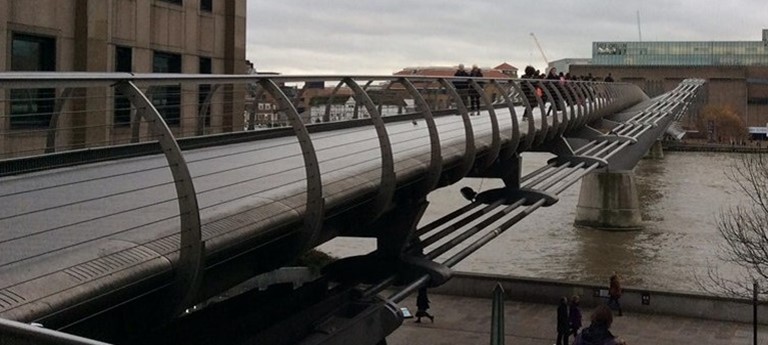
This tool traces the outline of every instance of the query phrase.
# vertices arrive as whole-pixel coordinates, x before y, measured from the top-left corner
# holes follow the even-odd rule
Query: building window
[[[198,107],[199,111],[203,110],[202,106],[211,91],[211,84],[200,84],[198,94]],[[211,58],[207,57],[199,57],[199,74],[212,74],[212,63]],[[204,120],[204,125],[209,128],[210,124],[210,104],[209,104],[204,114],[200,114]]]
[[[181,90],[180,85],[168,85],[164,86],[152,87],[152,103],[165,120],[168,125],[178,125],[180,122],[180,117]],[[181,55],[177,54],[161,52],[155,52],[153,58],[153,73],[181,73]]]
[[[170,3],[178,5],[182,5],[183,3],[183,1],[181,0],[160,0],[160,1],[168,3]]]
[[[213,0],[201,0],[200,3],[200,7],[201,11],[208,12],[212,12],[213,8]]]
[[[10,116],[10,125],[11,129],[48,127],[54,108],[56,94],[54,88],[41,88],[39,89],[11,89],[10,94],[11,99]],[[16,33],[12,34],[11,54],[11,71],[55,71],[56,59],[56,43],[55,38]]]
[[[131,118],[131,104],[128,98],[122,95],[115,90],[114,93],[114,111],[113,124],[117,127],[121,127],[130,126]],[[132,48],[123,46],[115,46],[115,72],[132,72]]]

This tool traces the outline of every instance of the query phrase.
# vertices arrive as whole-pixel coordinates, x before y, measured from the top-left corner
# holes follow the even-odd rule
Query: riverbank
[[[413,319],[406,319],[401,326],[387,338],[387,345],[440,344],[450,345],[457,344],[488,344],[490,340],[491,320],[491,302],[489,289],[484,298],[468,297],[430,293],[431,307],[429,312],[435,316],[434,324],[428,321],[416,324]],[[611,329],[612,333],[621,338],[631,345],[643,344],[666,345],[697,345],[701,344],[716,345],[752,344],[753,328],[750,323],[728,322],[626,311],[622,317],[615,317]],[[506,344],[527,345],[550,345],[555,343],[556,333],[556,302],[545,303],[523,302],[507,299],[504,304],[505,308],[505,320],[504,339]],[[768,326],[760,325],[758,329],[758,344],[768,344]],[[414,294],[399,304],[415,312],[416,303]],[[584,327],[588,326],[593,307],[582,306]],[[509,290],[504,291],[508,294],[513,292]]]
[[[697,152],[723,152],[746,153],[768,153],[768,142],[757,145],[756,142],[752,142],[746,145],[734,145],[728,144],[708,143],[704,141],[687,142],[665,141],[661,143],[663,148],[666,151]]]
[[[447,283],[432,290],[436,293],[447,295],[480,298],[489,298],[497,283],[501,283],[507,300],[531,303],[555,304],[563,296],[580,295],[582,306],[590,308],[607,302],[607,285],[598,285],[554,280],[503,275],[457,272]],[[627,312],[671,316],[729,322],[752,323],[753,309],[751,300],[722,297],[698,293],[675,291],[666,291],[624,286],[621,301],[623,310]],[[768,304],[758,305],[759,322],[768,326]]]

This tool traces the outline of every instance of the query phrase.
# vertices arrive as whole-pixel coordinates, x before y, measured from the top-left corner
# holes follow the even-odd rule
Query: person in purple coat
[[[580,299],[578,295],[574,295],[571,299],[569,309],[569,313],[570,335],[577,336],[579,331],[582,326],[582,314],[581,310],[579,306]]]
[[[568,345],[569,329],[568,306],[568,301],[567,297],[562,297],[559,304],[557,311],[557,336],[556,345]]]

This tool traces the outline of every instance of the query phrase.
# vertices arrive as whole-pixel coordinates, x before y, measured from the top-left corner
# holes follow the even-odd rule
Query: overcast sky
[[[591,57],[591,42],[596,41],[638,41],[637,11],[639,11],[643,41],[761,41],[762,28],[768,28],[768,0],[566,0],[548,1],[468,0],[248,0],[246,57],[255,63],[257,70],[279,72],[285,74],[391,74],[407,66],[474,64],[490,67],[507,62],[521,69],[528,63],[542,69],[545,64],[529,33],[534,32],[550,61],[571,57]]]

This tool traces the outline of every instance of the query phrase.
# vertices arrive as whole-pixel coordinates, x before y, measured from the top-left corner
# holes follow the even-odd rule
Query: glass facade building
[[[768,30],[763,30],[763,41],[729,41],[665,42],[593,42],[592,53],[592,65],[653,66],[768,66]]]

